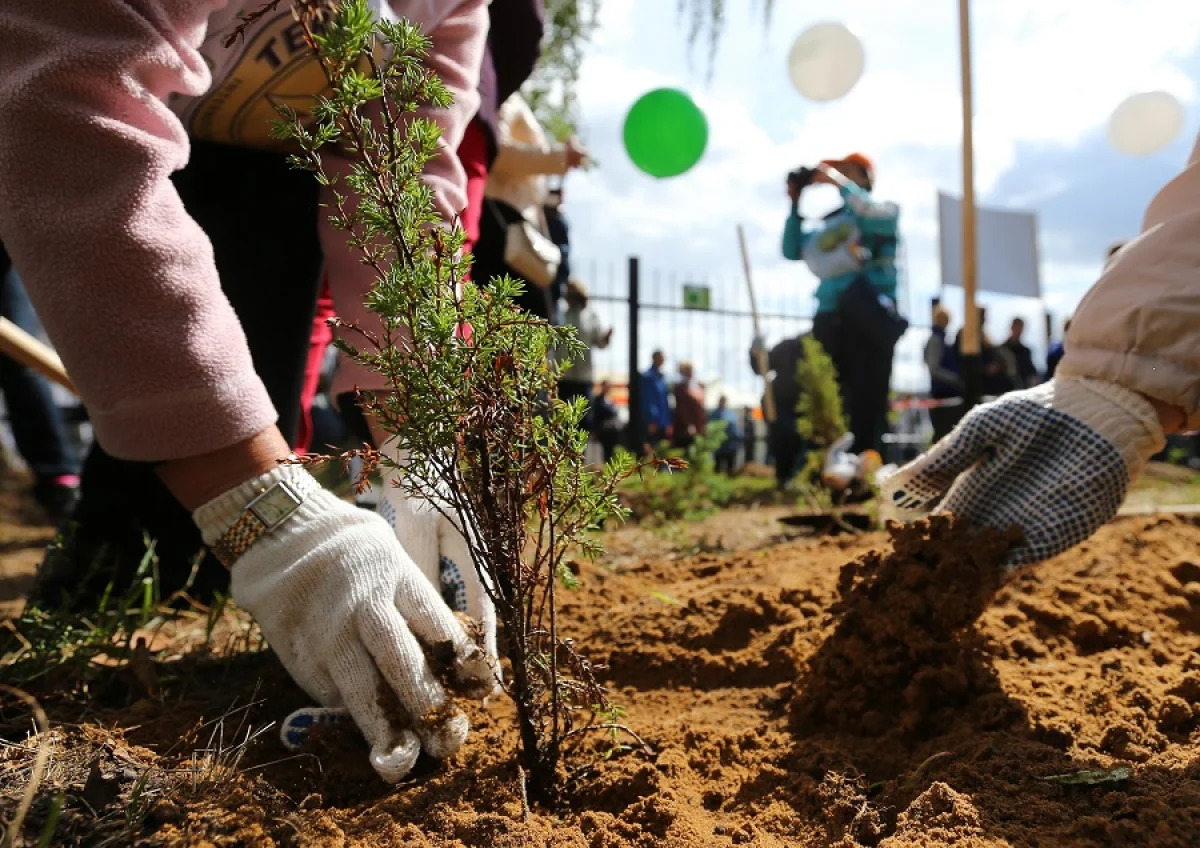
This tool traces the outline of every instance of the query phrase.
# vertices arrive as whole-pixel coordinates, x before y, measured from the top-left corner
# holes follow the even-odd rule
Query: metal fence
[[[748,355],[754,338],[754,318],[742,272],[689,272],[658,268],[633,256],[624,261],[573,260],[573,274],[589,286],[591,306],[604,326],[614,328],[611,342],[606,349],[593,349],[592,356],[597,379],[608,379],[619,388],[618,401],[627,401],[629,411],[636,414],[638,383],[630,378],[649,366],[652,351],[663,350],[670,378],[683,360],[693,363],[697,380],[706,387],[706,404],[713,407],[722,395],[735,410],[759,407],[763,382],[752,373]],[[759,326],[768,346],[807,331],[811,327],[812,295],[797,288],[796,294],[771,298],[772,310],[759,313]],[[921,353],[929,332],[928,327],[913,325],[897,345],[891,387],[900,395],[926,393],[929,381]]]
[[[694,363],[698,380],[706,385],[713,400],[722,392],[729,394],[730,406],[757,404],[762,385],[749,368],[749,352],[754,336],[753,317],[742,273],[686,272],[658,268],[632,257],[625,262],[575,261],[574,274],[588,285],[593,307],[603,325],[614,328],[612,343],[605,349],[592,351],[595,370],[622,384],[632,370],[645,370],[654,350],[663,350],[671,373],[684,359]],[[793,297],[774,299],[774,311],[759,312],[760,327],[768,345],[807,331],[811,325],[812,294],[799,291]],[[902,393],[921,393],[929,387],[921,356],[929,328],[913,326],[898,345],[892,387]],[[637,348],[630,347],[635,313],[637,317]],[[631,307],[631,292],[636,284],[637,294],[636,312]],[[699,292],[708,293],[708,304],[703,304]]]

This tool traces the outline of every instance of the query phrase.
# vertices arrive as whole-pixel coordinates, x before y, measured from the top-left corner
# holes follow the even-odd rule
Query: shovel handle
[[[9,357],[76,394],[78,392],[66,371],[60,358],[54,350],[6,318],[0,317],[0,353]]]

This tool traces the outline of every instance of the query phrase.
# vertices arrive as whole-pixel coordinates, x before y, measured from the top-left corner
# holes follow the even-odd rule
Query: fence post
[[[628,413],[629,419],[627,433],[628,448],[636,455],[640,455],[644,442],[644,424],[642,417],[641,385],[639,369],[639,280],[640,274],[639,257],[630,255],[628,263],[629,347],[628,378]]]

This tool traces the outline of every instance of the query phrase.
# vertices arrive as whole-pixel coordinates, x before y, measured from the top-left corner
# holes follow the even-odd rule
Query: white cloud
[[[814,280],[800,264],[783,261],[778,246],[787,205],[782,188],[785,171],[818,159],[861,149],[877,162],[877,194],[901,203],[912,316],[923,323],[929,297],[938,290],[936,190],[959,191],[960,104],[956,4],[893,0],[846,0],[834,13],[802,3],[777,3],[768,28],[748,4],[732,4],[711,82],[707,79],[706,44],[689,56],[685,25],[676,16],[676,3],[659,0],[603,0],[600,31],[584,66],[579,90],[586,140],[600,161],[598,169],[569,178],[568,199],[577,272],[613,266],[614,281],[598,289],[624,292],[624,257],[640,254],[647,269],[673,269],[676,280],[713,278],[715,302],[728,308],[748,309],[735,233],[738,222],[747,227],[760,310],[808,314]],[[1003,173],[1020,165],[1020,150],[1031,145],[1073,146],[1102,129],[1113,107],[1129,93],[1150,88],[1170,89],[1192,110],[1197,96],[1193,59],[1200,50],[1200,5],[1171,0],[1097,0],[1087,3],[1037,3],[1032,0],[974,3],[976,179],[982,203]],[[708,116],[711,137],[705,157],[693,171],[673,180],[655,181],[632,168],[619,138],[625,112],[641,93],[665,84],[689,90]],[[867,53],[867,73],[852,94],[835,104],[808,104],[790,87],[785,68],[789,44],[807,25],[837,15],[862,37]],[[1046,304],[1057,315],[1067,314],[1098,271],[1108,236],[1098,236],[1094,265],[1067,259],[1065,241],[1043,231],[1041,241]],[[729,382],[753,383],[746,368],[743,323],[680,335],[675,359],[684,354]],[[1035,301],[989,299],[992,334],[1000,335],[1012,314],[1026,315],[1032,336],[1041,336]],[[659,340],[702,318],[675,314],[648,316],[642,328],[642,360]],[[1018,198],[1028,209],[1072,191],[1067,181],[1051,179]],[[897,368],[898,383],[916,388],[924,378],[911,350]],[[604,357],[614,369],[625,369],[625,343],[619,336]],[[832,207],[832,199],[815,194],[804,202],[806,214]],[[1142,209],[1122,210],[1130,235],[1137,229]],[[1183,140],[1159,156],[1181,158]],[[774,337],[798,328],[776,323]],[[1147,199],[1158,186],[1144,186]]]

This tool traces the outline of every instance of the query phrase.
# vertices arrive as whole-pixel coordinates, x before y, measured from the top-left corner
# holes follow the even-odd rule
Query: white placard
[[[1037,219],[1035,213],[976,207],[976,277],[978,290],[1034,298],[1041,298],[1037,238]],[[938,192],[938,205],[942,285],[962,287],[962,199]]]

